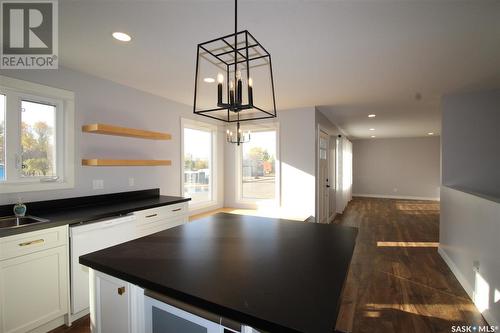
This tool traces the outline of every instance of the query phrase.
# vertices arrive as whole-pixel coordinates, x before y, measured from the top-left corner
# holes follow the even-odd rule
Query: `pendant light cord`
[[[237,81],[236,83],[237,64],[237,0],[235,0],[235,26],[234,45],[234,64],[235,66],[234,73],[235,93],[237,89],[236,90]]]

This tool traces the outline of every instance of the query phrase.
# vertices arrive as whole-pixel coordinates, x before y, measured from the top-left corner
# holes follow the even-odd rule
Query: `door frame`
[[[322,124],[317,124],[316,135],[316,151],[315,153],[316,157],[315,161],[316,167],[316,176],[315,183],[316,189],[315,194],[316,200],[315,210],[316,218],[316,222],[319,223],[320,202],[319,197],[320,187],[319,189],[320,184],[319,179],[320,170],[319,159],[319,149],[320,133],[323,132],[329,136],[329,141],[328,143],[330,151],[331,147],[330,142],[331,137],[336,137],[337,134],[333,132],[326,127],[321,125]],[[328,163],[328,175],[332,176],[331,174],[332,168],[330,152],[329,150],[327,155]],[[329,206],[328,208],[328,214],[327,219],[329,223],[330,221]],[[328,202],[328,206],[331,204]],[[334,181],[336,182],[336,178]]]

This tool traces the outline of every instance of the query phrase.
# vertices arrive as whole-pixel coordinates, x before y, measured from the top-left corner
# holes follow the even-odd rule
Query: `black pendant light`
[[[276,107],[272,69],[271,56],[263,46],[246,30],[238,32],[237,27],[237,0],[235,0],[235,33],[198,44],[195,77],[194,106],[193,113],[230,123],[236,122],[236,133],[228,130],[226,134],[227,142],[238,144],[250,141],[250,132],[243,133],[239,122],[272,118],[276,117]]]

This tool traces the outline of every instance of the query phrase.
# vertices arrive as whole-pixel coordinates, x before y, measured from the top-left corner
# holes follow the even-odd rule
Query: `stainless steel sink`
[[[39,223],[49,222],[49,220],[33,216],[29,216],[18,217],[14,216],[4,217],[0,217],[0,229],[7,228],[12,228]]]

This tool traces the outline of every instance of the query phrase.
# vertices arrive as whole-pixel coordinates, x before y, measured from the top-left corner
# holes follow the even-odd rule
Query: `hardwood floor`
[[[74,322],[73,323],[71,327],[62,326],[48,333],[90,333],[90,319],[89,315],[79,319]]]
[[[357,243],[346,285],[338,322],[337,329],[348,332],[406,332],[451,332],[451,325],[487,325],[482,317],[437,251],[439,236],[439,202],[365,198],[354,198],[343,215],[333,222],[343,225],[359,227],[359,231]]]
[[[445,263],[437,252],[439,237],[439,202],[365,198],[354,198],[343,215],[333,222],[343,225],[359,227],[358,240],[344,292],[343,300],[338,320],[337,329],[346,332],[422,333],[433,332],[451,332],[451,325],[487,325],[484,320]],[[68,328],[60,328],[50,333],[90,333],[88,316]],[[192,217],[196,219],[221,211],[240,213],[246,213],[224,208],[213,212]]]

